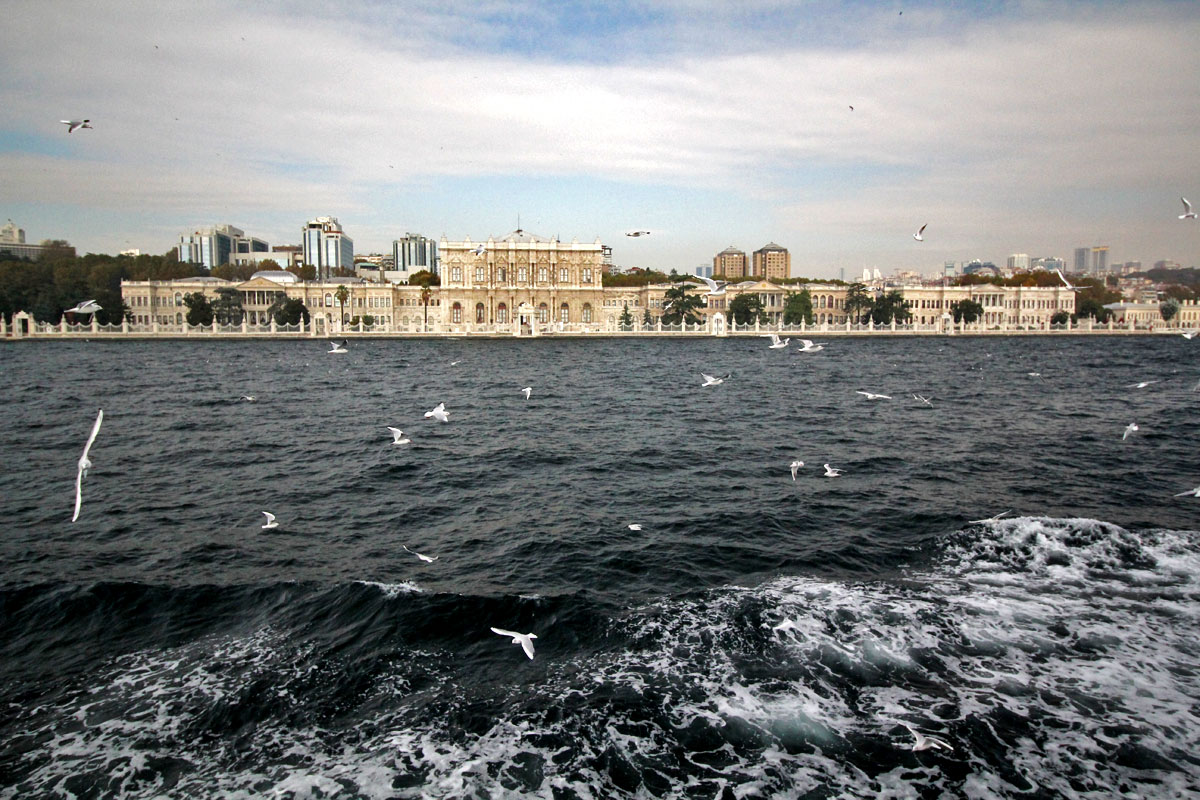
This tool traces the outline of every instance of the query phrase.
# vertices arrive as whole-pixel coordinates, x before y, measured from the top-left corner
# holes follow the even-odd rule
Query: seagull
[[[397,428],[389,426],[385,426],[391,432],[394,438],[393,445],[402,445],[410,443],[411,439],[403,438],[403,431]]]
[[[1011,512],[1007,510],[1005,511],[985,519],[973,520],[968,521],[968,524],[986,524],[998,521],[1002,517],[1003,517]]]
[[[827,463],[823,465],[825,469],[824,476],[832,478],[838,477],[842,474],[843,470],[839,468],[833,468]]]
[[[86,300],[81,302],[74,307],[66,310],[66,313],[85,314],[93,314],[103,308],[93,300]]]
[[[243,401],[252,402],[256,402],[256,396],[251,396],[244,395],[240,397]]]
[[[641,531],[643,528],[642,524],[638,523],[633,523],[628,525],[628,529],[634,531]]]
[[[708,285],[709,289],[708,296],[721,296],[725,294],[725,283],[723,282],[719,284],[711,278],[703,276],[697,276]]]
[[[913,238],[917,241],[923,241],[923,233],[928,224],[926,223],[919,229],[917,233],[913,234]]]
[[[789,465],[793,481],[796,481],[799,468],[804,467],[804,462],[799,460],[795,460]]]
[[[1191,205],[1186,198],[1180,197],[1186,212],[1178,217],[1180,219],[1197,219],[1197,213],[1192,210]]]
[[[346,348],[348,343],[347,339],[340,342],[341,343],[330,341],[331,347],[330,354],[337,353],[344,353],[348,352]]]
[[[915,741],[912,747],[912,751],[921,751],[931,749],[938,749],[953,750],[952,746],[943,740],[936,737],[924,735],[903,721],[901,724],[914,736]]]
[[[88,454],[101,426],[103,418],[103,412],[101,408],[92,428],[82,455],[78,461],[77,470],[76,493],[74,513],[71,522],[77,521],[80,512],[82,479],[86,476],[88,469],[92,466],[92,462],[88,459]]]
[[[1176,497],[1187,496],[1191,496],[1200,497],[1200,485],[1194,489],[1189,490],[1173,495]]]
[[[854,106],[852,105],[850,105],[849,108],[852,112],[854,110]]]
[[[437,560],[440,556],[431,557],[411,550],[405,545],[402,545],[404,550],[418,557],[419,560],[427,563],[431,563]]]
[[[1194,330],[1186,331],[1181,334],[1184,338],[1190,340],[1197,335],[1198,331]]]
[[[1125,389],[1126,388],[1133,388],[1140,389],[1145,388],[1150,385],[1161,381],[1156,380],[1152,380],[1150,381],[1143,381],[1133,384],[1126,385]]]
[[[427,418],[431,417],[443,423],[448,423],[448,413],[445,409],[444,403],[440,403],[435,408],[430,411],[425,412],[424,417]]]
[[[858,390],[856,393],[863,395],[869,400],[892,399],[891,397],[883,394],[879,394],[865,391]]]
[[[637,230],[635,231],[631,231],[624,234],[628,237],[638,237],[646,235],[650,235],[651,231],[641,230]]]
[[[1135,423],[1130,423],[1125,427],[1124,432],[1122,438],[1123,441],[1132,433],[1139,431],[1139,426]]]
[[[279,524],[275,521],[276,517],[275,515],[269,512],[263,511],[262,513],[266,516],[266,522],[260,527],[263,529],[273,529],[279,527]]]
[[[88,118],[81,121],[67,120],[61,120],[62,123],[68,125],[68,133],[71,133],[80,128],[93,129]]]
[[[502,629],[491,627],[490,629],[495,633],[499,635],[512,637],[512,643],[521,645],[525,653],[531,661],[534,657],[534,646],[531,640],[537,638],[536,634],[530,633],[526,634],[522,634]]]
[[[1063,274],[1060,269],[1056,268],[1055,272],[1058,276],[1066,288],[1072,290],[1076,290],[1076,288],[1067,280]]]
[[[457,360],[450,363],[450,367],[456,366],[461,363],[462,363],[462,360]]]
[[[486,247],[484,244],[480,244],[473,251],[475,255],[483,255],[486,251]]]
[[[724,382],[724,380],[730,377],[731,373],[721,377],[716,377],[702,373],[702,377],[706,380],[702,385],[702,388],[707,386],[718,385]]]
[[[1034,372],[1028,372],[1027,375],[1031,377],[1041,377],[1041,373],[1036,371]]]
[[[813,341],[805,339],[800,339],[801,347],[795,352],[814,352],[822,350],[825,346],[822,344],[814,344]]]
[[[928,406],[932,406],[931,401],[927,398],[920,394],[913,394],[912,397]]]
[[[790,338],[781,340],[777,334],[772,333],[768,335],[773,343],[769,345],[769,349],[778,349],[787,347],[790,340]]]
[[[526,400],[530,398],[532,390],[532,387],[526,387],[521,390],[524,395]]]

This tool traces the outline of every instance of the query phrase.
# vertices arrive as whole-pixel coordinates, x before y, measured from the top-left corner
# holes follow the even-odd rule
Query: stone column
[[[60,325],[59,325],[61,333],[66,334],[67,332],[67,322],[65,314],[60,320]]]

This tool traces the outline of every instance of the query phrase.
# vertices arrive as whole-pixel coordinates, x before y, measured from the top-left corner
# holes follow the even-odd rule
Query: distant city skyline
[[[438,0],[331,4],[299,0],[280,10],[205,0],[185,6],[133,0],[121,4],[9,2],[0,31],[0,176],[0,220],[11,218],[34,240],[66,238],[81,252],[166,252],[186,229],[231,223],[275,244],[298,244],[298,225],[321,215],[337,217],[358,253],[387,253],[411,231],[434,240],[485,240],[520,227],[540,235],[610,244],[615,264],[689,273],[731,244],[748,255],[774,241],[789,250],[792,274],[827,278],[872,269],[932,272],[977,258],[1003,266],[1014,253],[1073,262],[1076,248],[1107,246],[1106,263],[1171,261],[1200,267],[1200,222],[1179,219],[1181,195],[1200,201],[1200,87],[1190,66],[1200,31],[1200,6],[1193,2],[944,4],[913,1],[898,9],[869,3],[673,0],[654,4]],[[58,120],[86,118],[93,128],[70,131]],[[911,234],[927,223],[922,243]]]

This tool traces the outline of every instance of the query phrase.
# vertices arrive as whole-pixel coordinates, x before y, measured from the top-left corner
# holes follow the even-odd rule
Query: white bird
[[[331,347],[330,354],[335,353],[344,353],[348,352],[346,348],[348,343],[347,339],[340,342],[336,342],[330,341]]]
[[[1126,385],[1125,389],[1126,388],[1133,388],[1140,389],[1145,388],[1150,385],[1161,381],[1156,380],[1152,380],[1150,381],[1144,381],[1133,384]]]
[[[1180,219],[1197,219],[1197,213],[1192,211],[1191,205],[1186,198],[1180,197],[1186,212],[1178,217]]]
[[[731,373],[721,377],[714,377],[714,376],[702,373],[702,377],[706,380],[702,385],[702,388],[707,386],[718,385],[724,382],[724,380],[730,377]]]
[[[89,452],[101,426],[103,418],[103,412],[101,408],[92,428],[83,452],[77,464],[77,472],[75,506],[72,522],[78,520],[81,504],[81,493],[82,481],[92,464],[88,457]]]
[[[244,395],[240,397],[243,401],[252,402],[256,402],[256,396],[251,396]]]
[[[856,393],[863,395],[869,400],[892,399],[890,396],[865,391],[857,390]]]
[[[706,283],[709,289],[708,296],[721,296],[725,294],[725,283],[721,282],[720,284],[711,278],[703,276],[696,276]]]
[[[264,511],[260,513],[265,514],[266,522],[260,527],[263,529],[273,529],[279,527],[279,524],[275,521],[276,517],[275,515],[269,512]]]
[[[921,751],[931,749],[938,749],[953,750],[952,746],[943,740],[936,737],[924,735],[903,721],[901,724],[914,736],[915,741],[912,747],[912,751]]]
[[[917,400],[925,404],[925,405],[932,406],[931,401],[927,398],[920,394],[912,394],[913,399]]]
[[[1195,488],[1184,492],[1178,493],[1173,496],[1177,497],[1186,496],[1191,496],[1200,497],[1200,486]]]
[[[1198,331],[1194,330],[1186,331],[1181,334],[1184,338],[1190,340],[1197,335]]]
[[[1130,423],[1125,427],[1124,432],[1122,438],[1123,441],[1132,433],[1139,431],[1139,426],[1135,423]]]
[[[795,460],[789,465],[793,481],[796,481],[799,468],[804,467],[804,462],[799,460]]]
[[[480,244],[473,251],[476,256],[481,255],[486,252],[486,245]]]
[[[444,403],[440,403],[435,408],[424,413],[424,417],[427,418],[431,417],[443,423],[448,423],[448,413],[445,409]]]
[[[512,637],[512,643],[521,645],[525,653],[531,661],[534,657],[534,646],[531,640],[537,638],[536,634],[531,633],[523,634],[493,627],[489,628],[495,633],[499,635]]]
[[[628,529],[634,531],[641,531],[643,528],[642,524],[638,523],[633,523],[628,525]]]
[[[1031,377],[1041,377],[1041,373],[1036,371],[1034,372],[1028,372],[1027,375]]]
[[[93,314],[103,308],[93,300],[86,300],[81,302],[74,307],[66,310],[66,313],[85,314]]]
[[[450,366],[456,366],[461,363],[462,363],[462,360],[457,360],[450,363]]]
[[[805,339],[800,339],[801,347],[795,352],[814,352],[822,350],[825,346],[822,344],[814,344],[813,341]]]
[[[403,438],[403,431],[397,428],[390,426],[386,426],[387,428],[392,434],[394,438],[393,445],[402,445],[410,443],[411,439]]]
[[[409,549],[406,545],[402,545],[404,550],[416,556],[420,560],[427,563],[431,563],[437,560],[440,556],[431,557]]]
[[[833,468],[827,463],[823,465],[825,470],[824,476],[832,478],[838,477],[842,474],[843,470],[839,468]]]
[[[780,338],[777,334],[773,333],[769,335],[772,343],[769,345],[769,349],[778,349],[787,347],[790,340],[790,338],[782,340]]]
[[[532,387],[526,387],[521,390],[524,395],[526,400],[530,398],[532,390]]]
[[[913,238],[918,241],[923,241],[923,233],[927,226],[927,222],[926,224],[922,225],[920,229],[914,235],[913,233]]]
[[[90,120],[86,119],[81,121],[69,120],[61,120],[60,122],[68,125],[68,133],[71,133],[80,128],[93,129],[93,126],[90,125]]]
[[[637,230],[635,231],[631,231],[624,234],[628,237],[638,237],[646,235],[650,235],[651,232],[646,230]]]
[[[1010,513],[1011,512],[1007,510],[985,519],[973,520],[968,521],[968,524],[986,524],[998,521],[1002,517]]]
[[[1057,268],[1054,270],[1066,288],[1072,290],[1076,289],[1064,276],[1060,269]]]

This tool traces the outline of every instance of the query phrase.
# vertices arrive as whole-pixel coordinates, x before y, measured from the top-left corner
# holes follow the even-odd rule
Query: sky
[[[789,249],[795,276],[857,276],[864,267],[934,273],[946,261],[989,260],[1001,265],[1014,252],[1071,259],[1076,246],[1109,245],[1111,262],[1172,260],[1200,267],[1200,222],[1178,220],[1186,196],[1200,209],[1200,2],[844,2],[680,0],[600,3],[439,0],[261,3],[7,0],[0,17],[0,220],[13,219],[32,241],[66,238],[81,252],[165,252],[194,227],[228,223],[275,244],[298,244],[305,220],[336,216],[360,253],[391,252],[391,240],[410,232],[454,241],[502,236],[518,227],[535,234],[611,245],[616,264],[689,272],[731,244],[749,254],[771,241]],[[87,117],[95,128],[69,134],[60,120]],[[924,243],[911,236],[925,224]]]

